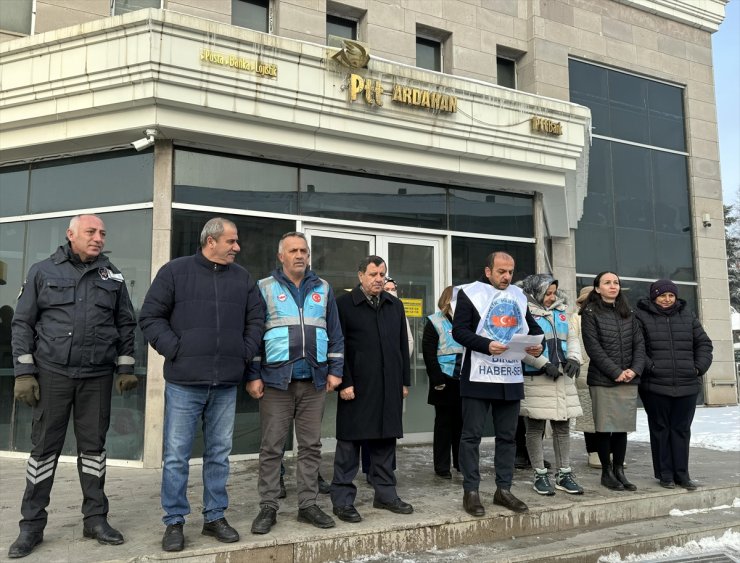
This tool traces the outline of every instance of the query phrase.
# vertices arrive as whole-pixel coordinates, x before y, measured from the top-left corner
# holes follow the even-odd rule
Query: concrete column
[[[172,221],[173,148],[171,140],[157,140],[155,144],[153,208],[152,219],[151,279],[153,279],[160,268],[170,260]],[[145,468],[161,468],[163,443],[164,397],[163,358],[149,346],[147,373],[143,464]]]

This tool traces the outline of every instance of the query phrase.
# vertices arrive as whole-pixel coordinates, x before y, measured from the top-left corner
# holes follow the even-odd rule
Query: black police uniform
[[[22,531],[43,531],[47,521],[47,510],[57,462],[62,450],[70,415],[72,410],[78,454],[78,471],[84,499],[82,509],[86,526],[91,527],[107,517],[108,501],[104,491],[106,464],[105,438],[109,426],[113,373],[133,373],[135,316],[123,277],[103,254],[84,264],[68,244],[60,247],[51,257],[32,266],[24,283],[12,322],[12,349],[15,376],[34,375],[39,382],[40,400],[33,410],[32,449],[27,465],[26,487],[22,502],[20,527]]]

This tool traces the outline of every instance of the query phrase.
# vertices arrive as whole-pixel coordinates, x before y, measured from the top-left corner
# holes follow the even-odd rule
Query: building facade
[[[97,212],[106,221],[110,258],[123,272],[137,310],[156,271],[171,258],[195,252],[201,225],[213,215],[227,216],[238,225],[243,248],[238,260],[259,278],[274,268],[278,237],[285,231],[304,230],[312,246],[312,267],[339,292],[355,286],[358,260],[371,252],[382,255],[398,285],[417,341],[443,287],[477,279],[489,251],[502,248],[516,257],[518,275],[551,271],[571,297],[601,270],[617,270],[634,303],[657,277],[671,277],[698,313],[715,344],[715,364],[705,378],[703,401],[709,405],[737,403],[730,322],[710,38],[723,19],[725,0],[342,0],[11,0],[14,10],[0,10],[0,265],[1,278],[0,451],[21,456],[30,446],[30,410],[13,402],[8,323],[26,270],[62,242],[70,215]],[[132,394],[114,397],[108,457],[154,467],[161,461],[163,386],[161,357],[146,348],[139,334],[136,369],[143,384]],[[430,441],[434,412],[426,403],[426,376],[418,345],[412,361],[414,387],[404,409],[406,441]],[[255,456],[259,445],[258,407],[241,389],[233,453]],[[327,405],[323,433],[331,449],[334,421],[333,398]]]

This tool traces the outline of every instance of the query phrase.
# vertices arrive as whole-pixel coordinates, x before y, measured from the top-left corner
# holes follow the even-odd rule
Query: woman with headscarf
[[[713,345],[698,319],[687,309],[685,300],[678,298],[678,287],[670,279],[660,279],[650,285],[650,297],[638,302],[636,315],[643,332],[647,357],[647,367],[641,378],[639,391],[647,416],[649,429],[654,475],[662,487],[672,489],[677,485],[688,490],[696,490],[696,484],[690,479],[688,467],[691,426],[695,411],[697,398],[702,386],[702,376],[709,368],[712,362]]]
[[[534,472],[533,488],[538,494],[550,496],[555,494],[555,488],[571,494],[582,494],[583,490],[574,479],[570,463],[570,419],[582,414],[573,378],[578,372],[581,363],[580,348],[577,335],[569,329],[565,294],[558,291],[558,281],[549,275],[539,274],[529,276],[518,284],[527,296],[529,311],[544,332],[543,353],[540,357],[524,356],[524,391],[525,397],[520,406],[520,414],[526,418],[526,445]],[[552,428],[555,463],[557,470],[553,486],[549,478],[543,455],[543,433],[548,419]]]
[[[458,454],[462,425],[462,411],[459,381],[463,349],[452,337],[452,309],[450,303],[453,291],[452,286],[447,286],[438,299],[438,311],[429,317],[424,329],[422,341],[422,352],[429,380],[428,403],[434,406],[435,414],[433,437],[433,462],[435,474],[444,479],[452,479],[450,465],[459,471]]]
[[[627,439],[627,433],[636,430],[637,385],[645,364],[645,351],[642,331],[622,291],[619,277],[613,272],[606,271],[598,274],[593,283],[594,290],[590,293],[580,311],[581,316],[583,342],[590,359],[587,380],[591,397],[599,458],[602,465],[601,485],[612,490],[636,490],[636,486],[627,479],[624,473]]]

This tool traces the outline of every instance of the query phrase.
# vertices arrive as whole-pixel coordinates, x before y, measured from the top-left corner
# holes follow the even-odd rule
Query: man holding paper
[[[490,406],[495,433],[495,451],[496,489],[493,502],[516,512],[526,512],[529,508],[510,492],[514,468],[515,448],[515,437],[520,400],[524,397],[522,365],[518,358],[507,358],[510,341],[522,340],[522,335],[543,335],[542,330],[528,311],[526,297],[520,288],[511,285],[515,264],[514,259],[505,252],[494,252],[487,257],[483,276],[477,281],[457,288],[455,312],[453,320],[452,337],[466,348],[460,378],[460,393],[462,400],[463,424],[459,456],[464,488],[463,507],[472,516],[483,516],[485,512],[478,491],[480,482],[479,459],[479,447],[487,414]],[[543,350],[540,337],[525,347],[525,352],[533,356],[539,356]]]

